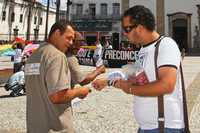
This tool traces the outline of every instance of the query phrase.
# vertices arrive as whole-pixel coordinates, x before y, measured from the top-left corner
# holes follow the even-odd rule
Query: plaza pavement
[[[125,94],[119,90],[113,88],[109,88],[102,92],[98,92],[94,90],[87,98],[77,105],[74,105],[74,119],[75,127],[78,133],[135,133],[137,129],[137,125],[132,115],[132,96]],[[188,106],[190,121],[191,133],[200,133],[200,71],[200,57],[185,57],[183,63],[183,67],[186,87],[187,87],[186,94],[187,92]],[[26,105],[25,107],[26,100],[25,96],[13,98],[7,96],[9,93],[5,91],[1,86],[0,89],[0,133],[19,133],[26,132],[26,127],[25,122],[26,118],[25,114],[26,110],[25,111]],[[12,68],[12,64],[8,58],[0,58],[0,69],[8,68]],[[82,66],[81,67],[82,70],[87,72],[94,70],[94,67]],[[107,72],[120,69],[108,68]],[[103,74],[102,77],[106,76],[106,74]]]

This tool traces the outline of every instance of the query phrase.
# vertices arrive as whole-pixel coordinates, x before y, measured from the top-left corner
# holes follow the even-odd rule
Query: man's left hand
[[[119,79],[115,81],[114,87],[118,88],[124,91],[125,93],[130,94],[131,93],[130,90],[131,86],[132,88],[132,83],[130,81],[121,79]]]

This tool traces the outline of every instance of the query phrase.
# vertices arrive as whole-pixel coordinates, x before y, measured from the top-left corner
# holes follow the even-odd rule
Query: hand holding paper
[[[126,76],[128,81],[129,81],[134,84],[139,85],[143,85],[149,82],[146,74],[143,68],[139,62],[137,61],[133,64],[128,64],[123,66],[122,69]]]

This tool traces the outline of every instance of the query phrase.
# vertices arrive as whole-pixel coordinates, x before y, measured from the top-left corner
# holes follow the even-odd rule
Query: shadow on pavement
[[[14,97],[9,95],[2,95],[1,97],[0,95],[0,99],[3,98],[16,98]],[[25,96],[27,94],[20,94],[17,96],[16,97],[22,96]]]

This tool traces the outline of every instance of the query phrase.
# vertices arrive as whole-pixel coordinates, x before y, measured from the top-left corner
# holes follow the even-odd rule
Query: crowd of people
[[[74,98],[79,98],[84,99],[91,92],[91,88],[84,86],[92,81],[93,87],[99,91],[105,88],[105,86],[113,86],[121,90],[130,95],[134,95],[134,115],[139,125],[138,133],[160,133],[159,121],[164,122],[164,133],[184,133],[185,124],[184,123],[181,93],[181,89],[179,67],[181,60],[181,54],[175,41],[169,37],[161,36],[155,29],[155,20],[154,16],[150,10],[143,6],[137,5],[125,11],[122,18],[122,27],[124,31],[124,34],[132,44],[140,45],[142,47],[139,52],[139,56],[138,61],[145,71],[148,81],[141,85],[129,79],[120,78],[117,76],[111,79],[106,78],[102,79],[94,79],[100,74],[105,72],[105,68],[102,62],[99,60],[102,47],[99,41],[96,42],[96,50],[94,55],[97,63],[96,68],[92,73],[85,74],[81,70],[75,55],[80,47],[79,41],[83,39],[70,22],[61,20],[55,23],[51,28],[47,42],[40,44],[40,47],[27,59],[25,67],[25,78],[27,101],[27,133],[76,133],[73,124],[73,112],[71,102]],[[157,96],[164,95],[164,117],[158,117]],[[157,67],[154,66],[154,54],[157,43],[160,43],[158,58],[157,63]],[[84,85],[77,88],[73,87],[77,83]],[[158,73],[158,78],[156,78],[156,73]]]

